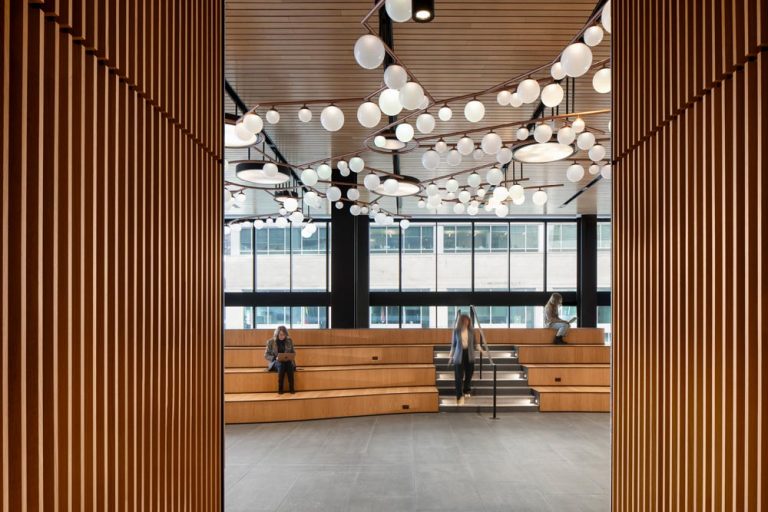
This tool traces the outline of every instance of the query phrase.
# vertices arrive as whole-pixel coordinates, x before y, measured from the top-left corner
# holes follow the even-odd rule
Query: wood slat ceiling
[[[249,1],[226,1],[226,78],[249,107],[258,104],[262,117],[272,102],[299,101],[325,98],[362,98],[383,86],[382,69],[366,70],[358,66],[353,57],[353,44],[365,31],[359,22],[375,2],[357,1]],[[478,91],[552,61],[582,27],[595,8],[595,0],[553,1],[549,0],[503,1],[460,1],[436,0],[436,19],[428,24],[394,23],[394,48],[398,55],[436,100]],[[313,120],[302,124],[297,118],[298,106],[280,107],[281,119],[277,125],[266,125],[265,130],[291,164],[299,164],[354,151],[364,146],[363,139],[373,131],[360,126],[355,117],[359,102],[339,104],[346,116],[343,130],[328,134],[319,124],[321,105],[312,106]],[[512,210],[513,215],[596,213],[610,215],[610,182],[603,180],[565,208],[559,206],[592,178],[587,174],[579,185],[565,180],[566,162],[525,167],[531,184],[566,183],[565,188],[552,190],[549,204],[542,208],[529,202]],[[451,104],[455,116],[449,122],[437,121],[436,134],[529,119],[536,105],[525,105],[517,109],[496,104],[495,93],[480,97],[486,107],[486,118],[475,126],[463,117],[464,101]],[[443,164],[435,171],[426,171],[420,163],[424,148],[401,156],[401,172],[423,180],[480,165],[469,156],[456,169]],[[596,94],[591,86],[592,72],[577,80],[574,112],[610,108],[610,95]],[[238,213],[267,213],[275,211],[274,204],[264,193],[251,194]],[[392,157],[370,152],[361,155],[370,166],[391,172]],[[608,33],[602,43],[593,50],[595,62],[610,56],[610,37]],[[588,119],[588,124],[607,131],[609,114]],[[412,215],[426,212],[415,207],[417,201],[405,199],[401,211]],[[505,141],[513,139],[513,128],[498,131]],[[377,30],[378,16],[374,15],[369,23]],[[493,164],[496,158],[488,156],[480,162]],[[235,151],[226,153],[230,160],[238,158]],[[534,78],[549,78],[547,70]],[[234,113],[234,106],[227,100],[228,112]],[[479,143],[482,133],[472,137]]]

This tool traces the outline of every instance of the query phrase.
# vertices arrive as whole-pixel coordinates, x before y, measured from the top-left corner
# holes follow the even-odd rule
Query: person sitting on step
[[[567,321],[559,317],[560,312],[560,308],[562,304],[562,296],[558,293],[553,293],[544,308],[544,320],[547,327],[556,329],[557,331],[553,344],[567,344],[563,339],[566,335],[570,327],[570,324],[576,320],[576,316],[568,321]]]
[[[283,395],[285,375],[288,377],[289,391],[291,394],[295,394],[294,381],[294,376],[295,364],[294,360],[280,360],[279,354],[296,353],[292,339],[290,338],[286,327],[281,325],[275,329],[273,337],[266,342],[265,358],[268,362],[268,371],[278,371],[278,393]]]

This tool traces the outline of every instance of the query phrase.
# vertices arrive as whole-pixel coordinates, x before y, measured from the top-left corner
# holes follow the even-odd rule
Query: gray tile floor
[[[510,413],[493,422],[486,414],[440,413],[351,418],[275,424],[227,426],[226,433],[225,501],[227,511],[508,511],[608,511],[610,506],[610,416],[602,413]]]

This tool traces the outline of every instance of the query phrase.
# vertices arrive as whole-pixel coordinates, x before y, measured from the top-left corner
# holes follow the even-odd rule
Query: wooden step
[[[539,411],[544,412],[610,412],[610,387],[605,386],[534,386],[533,389],[539,397]]]
[[[431,386],[435,384],[435,368],[433,364],[383,364],[379,365],[357,365],[310,367],[301,368],[295,372],[295,387],[297,391],[391,387]],[[258,368],[226,368],[224,378],[225,393],[251,393],[276,392],[278,384],[277,372],[269,372],[263,367]]]
[[[296,347],[323,346],[375,345],[387,344],[391,345],[450,344],[453,329],[445,328],[425,329],[295,329],[290,332]],[[547,328],[483,328],[488,344],[547,344],[553,342],[554,330]],[[224,330],[225,346],[264,347],[267,341],[273,334],[274,330],[258,329],[249,330]],[[565,340],[573,344],[604,344],[604,330],[600,328],[571,328]]]
[[[427,364],[433,362],[433,345],[379,345],[370,347],[362,346],[297,347],[296,363],[298,367],[321,366],[331,366],[373,364]],[[224,362],[225,368],[254,368],[266,366],[264,356],[264,348],[234,347],[225,347]]]
[[[435,386],[418,386],[411,387],[372,388],[297,392],[296,394],[258,393],[225,394],[225,423],[253,423],[303,420],[372,415],[438,411],[438,393]]]
[[[610,346],[602,345],[518,345],[518,357],[520,364],[543,363],[601,363],[606,364],[610,363]]]
[[[610,386],[610,364],[529,364],[524,365],[527,371],[527,381],[530,386]]]

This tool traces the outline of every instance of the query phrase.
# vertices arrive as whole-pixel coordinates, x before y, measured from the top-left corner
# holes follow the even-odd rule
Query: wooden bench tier
[[[604,386],[534,386],[533,388],[538,397],[539,403],[539,411],[544,412],[610,412],[610,387]]]
[[[297,347],[296,363],[298,367],[325,366],[395,364],[428,364],[433,362],[433,345],[379,345],[377,346],[311,346]],[[264,347],[225,347],[224,362],[225,368],[256,368],[265,366]]]
[[[530,386],[610,386],[610,364],[589,363],[585,364],[523,364],[527,372],[527,381]]]
[[[442,345],[450,343],[452,330],[445,328],[405,329],[311,329],[307,330],[297,329],[291,331],[291,336],[296,346],[371,345],[387,344],[392,345],[396,344],[400,345],[419,344]],[[483,331],[489,344],[551,344],[554,338],[554,329],[544,328],[485,328]],[[225,330],[225,346],[262,347],[273,334],[273,330],[253,329],[251,330]],[[604,344],[604,330],[600,328],[572,328],[565,339],[569,344]]]
[[[352,389],[388,387],[435,386],[435,368],[433,364],[381,364],[379,365],[353,365],[312,367],[300,368],[295,374],[295,390],[302,391]],[[258,368],[226,368],[224,378],[225,393],[260,393],[277,391],[277,372],[269,372],[263,367]]]
[[[517,346],[519,363],[523,365],[538,363],[553,364],[595,363],[610,364],[610,346],[602,345],[521,345]]]
[[[314,391],[299,392],[295,394],[259,393],[249,393],[225,394],[225,423],[252,423],[303,420],[401,413],[438,412],[438,389],[434,386],[424,386],[376,388]]]

